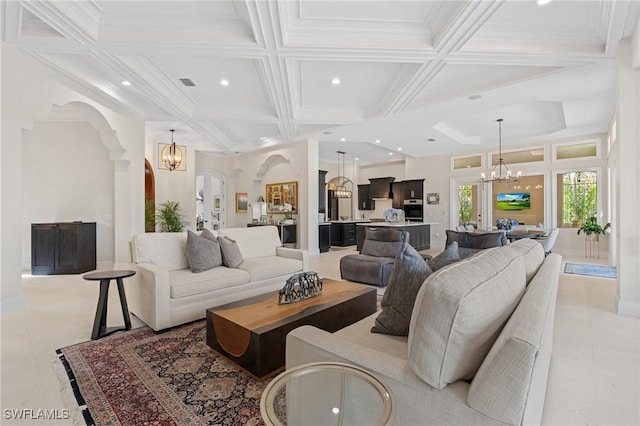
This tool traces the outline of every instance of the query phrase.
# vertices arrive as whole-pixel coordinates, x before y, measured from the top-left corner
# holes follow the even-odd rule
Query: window
[[[589,142],[565,145],[556,146],[556,159],[560,160],[563,159],[573,159],[578,158],[597,157],[597,141],[589,141]]]
[[[453,159],[453,169],[455,170],[469,168],[474,168],[481,167],[481,160],[482,158],[480,154],[475,156],[465,157],[457,157]]]
[[[578,227],[588,219],[597,215],[597,173],[593,171],[578,171],[558,174],[558,227]]]
[[[478,202],[478,185],[472,184],[463,184],[458,186],[458,225],[476,224],[476,217],[479,217],[478,214],[479,207]]]
[[[535,162],[540,162],[544,161],[544,148],[536,148],[519,151],[502,152],[502,157],[504,161],[508,164],[515,164]],[[491,162],[493,166],[497,165],[501,156],[497,153],[491,155]]]

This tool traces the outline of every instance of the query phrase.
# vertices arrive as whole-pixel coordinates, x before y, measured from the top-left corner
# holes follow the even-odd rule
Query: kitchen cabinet
[[[398,182],[393,182],[391,185],[393,195],[392,200],[392,207],[396,209],[403,209],[403,204],[405,197],[405,186],[404,182],[400,181]]]
[[[319,249],[320,253],[323,253],[329,251],[331,243],[331,223],[319,224]]]
[[[360,252],[364,244],[366,237],[366,233],[369,228],[394,228],[403,230],[409,232],[409,244],[419,251],[431,248],[430,247],[430,227],[431,223],[414,223],[398,224],[382,222],[382,223],[361,224],[357,226],[356,238],[357,244],[356,249]]]
[[[328,172],[324,170],[319,170],[318,189],[319,198],[318,199],[318,212],[326,214],[327,202],[326,180],[326,176]]]
[[[370,195],[370,184],[363,184],[358,186],[358,201],[357,210],[373,210],[373,202]]]
[[[356,244],[356,223],[365,223],[366,221],[362,222],[352,221],[341,221],[337,222],[331,222],[331,246],[348,246]]]
[[[423,199],[423,191],[424,179],[413,180],[403,181],[404,187],[404,192],[405,196],[404,199]]]
[[[77,274],[96,269],[96,222],[76,222],[31,224],[31,274],[36,275]]]

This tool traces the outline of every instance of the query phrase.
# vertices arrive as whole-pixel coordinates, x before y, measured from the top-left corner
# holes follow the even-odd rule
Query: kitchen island
[[[418,251],[430,248],[430,226],[438,223],[436,222],[373,222],[369,223],[357,223],[356,226],[357,230],[356,233],[357,249],[360,253],[365,239],[367,229],[370,228],[377,227],[398,228],[409,232],[409,243]]]
[[[363,224],[368,224],[368,221],[364,220],[341,220],[337,221],[329,221],[331,224],[331,246],[338,246],[342,247],[356,244],[356,225]]]

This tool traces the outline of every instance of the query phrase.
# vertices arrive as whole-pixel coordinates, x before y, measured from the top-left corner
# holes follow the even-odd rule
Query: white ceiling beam
[[[39,18],[53,29],[69,39],[74,40],[79,43],[93,43],[98,38],[100,18],[102,11],[96,2],[92,0],[82,1],[63,1],[41,0],[33,0],[20,2],[21,6]]]

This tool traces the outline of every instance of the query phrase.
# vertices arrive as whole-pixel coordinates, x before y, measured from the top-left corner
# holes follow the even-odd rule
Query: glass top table
[[[395,403],[393,395],[385,384],[368,372],[354,365],[334,362],[320,362],[302,365],[285,371],[268,384],[261,398],[261,414],[266,424],[274,426],[287,425],[391,425],[395,414]]]

